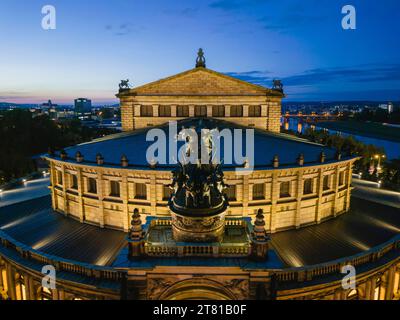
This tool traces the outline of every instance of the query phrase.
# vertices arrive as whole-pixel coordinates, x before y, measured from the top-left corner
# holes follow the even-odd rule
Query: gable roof
[[[226,75],[203,67],[199,67],[153,82],[131,89],[122,91],[116,96],[143,95],[229,95],[234,96],[249,95],[255,96],[264,95],[283,97],[281,92],[273,90],[235,78]]]

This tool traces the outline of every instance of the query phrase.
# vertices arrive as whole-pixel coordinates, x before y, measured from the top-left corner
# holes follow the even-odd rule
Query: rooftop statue
[[[281,80],[275,79],[273,81],[273,88],[271,89],[276,90],[282,92],[283,92],[283,85]]]
[[[130,88],[129,79],[125,80],[121,80],[120,84],[119,85],[119,89],[121,90],[125,90]]]
[[[198,52],[198,56],[196,60],[196,68],[197,68],[201,67],[206,68],[206,61],[204,55],[204,53],[202,48],[200,48]]]

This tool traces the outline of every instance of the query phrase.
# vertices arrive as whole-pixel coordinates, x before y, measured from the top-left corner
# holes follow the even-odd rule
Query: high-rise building
[[[92,104],[91,100],[90,100],[86,98],[79,98],[74,100],[75,112],[78,116],[86,116],[91,114]]]

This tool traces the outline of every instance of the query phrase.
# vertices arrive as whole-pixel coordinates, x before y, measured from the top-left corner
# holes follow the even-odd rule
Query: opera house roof
[[[271,235],[272,241],[272,250],[269,261],[263,262],[256,262],[243,259],[169,258],[151,258],[135,261],[129,260],[126,253],[126,232],[98,228],[94,226],[80,223],[55,212],[51,209],[50,196],[48,196],[0,208],[0,238],[8,237],[38,252],[64,260],[96,265],[123,268],[128,267],[132,268],[139,267],[151,268],[155,265],[196,265],[200,266],[208,264],[215,265],[227,265],[240,266],[246,268],[264,268],[298,267],[306,265],[314,265],[362,253],[393,239],[398,233],[400,229],[400,216],[397,208],[384,205],[353,197],[351,211],[346,214],[321,224],[295,230],[285,231]]]
[[[297,167],[297,160],[300,154],[304,155],[304,165],[317,165],[322,151],[325,155],[325,163],[336,162],[336,150],[322,145],[288,135],[274,133],[258,129],[254,129],[254,164],[257,169],[273,169],[272,160],[276,154],[279,158],[279,167],[284,168]],[[146,135],[151,128],[146,128],[129,132],[125,132],[112,135],[65,149],[67,155],[66,162],[76,162],[75,156],[77,152],[81,153],[84,159],[82,163],[89,165],[96,165],[96,155],[101,154],[104,159],[104,167],[120,167],[122,154],[128,158],[130,168],[141,169],[148,169],[149,165],[146,156],[146,151],[153,141],[146,141]],[[233,130],[247,128],[224,120],[213,119],[190,118],[178,121],[178,133],[182,128],[209,129],[217,128],[220,132],[225,129],[231,130],[233,137]],[[166,135],[166,151],[168,160],[169,140],[169,126],[166,124],[155,128],[162,129]],[[245,130],[242,130],[242,145],[243,155],[245,155],[247,146],[246,141]],[[165,170],[172,170],[175,165],[159,165],[156,169]],[[243,163],[235,163],[233,154],[234,148],[232,154],[233,163],[231,168],[243,165]],[[221,150],[224,150],[224,139],[221,139]],[[55,152],[55,158],[60,157],[60,152]],[[220,157],[223,161],[227,156],[225,153]],[[184,142],[178,142],[178,150]],[[225,165],[225,170],[229,170],[229,166]]]

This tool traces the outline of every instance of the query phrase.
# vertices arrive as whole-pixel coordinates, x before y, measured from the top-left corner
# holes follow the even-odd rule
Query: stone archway
[[[218,282],[207,279],[199,278],[194,278],[192,279],[187,279],[176,283],[169,288],[163,292],[159,298],[161,300],[235,300],[237,299],[233,293]]]

